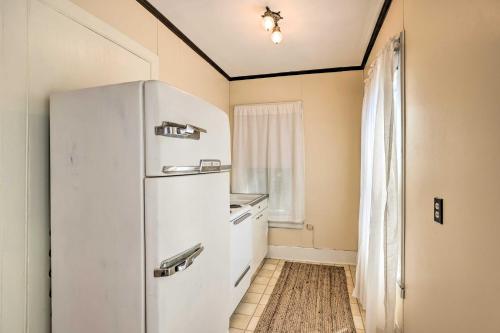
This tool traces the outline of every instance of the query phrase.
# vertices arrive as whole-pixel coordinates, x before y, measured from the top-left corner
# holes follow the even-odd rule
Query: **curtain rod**
[[[239,106],[247,106],[264,105],[270,105],[288,103],[295,103],[299,102],[303,103],[303,101],[301,100],[291,100],[287,101],[269,102],[259,103],[239,104],[235,104],[234,107]]]
[[[398,35],[391,37],[387,43],[385,44],[384,48],[377,53],[374,60],[373,60],[367,68],[367,76],[364,80],[365,84],[369,79],[372,71],[374,66],[377,59],[384,49],[394,42],[394,47],[393,51],[397,52],[401,51],[401,33],[398,34]]]

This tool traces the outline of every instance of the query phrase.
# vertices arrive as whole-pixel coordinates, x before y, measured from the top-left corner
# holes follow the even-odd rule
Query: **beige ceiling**
[[[293,71],[360,65],[384,0],[274,0],[270,1],[250,0],[149,0],[154,6],[231,77]],[[284,37],[281,44],[275,46],[270,39],[269,33],[262,28],[260,15],[264,12],[267,4],[273,11],[280,11],[285,20],[279,22]]]

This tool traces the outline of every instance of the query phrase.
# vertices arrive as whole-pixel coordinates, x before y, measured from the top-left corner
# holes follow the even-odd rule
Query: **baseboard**
[[[271,258],[305,262],[329,264],[342,264],[355,265],[356,263],[357,252],[355,251],[332,250],[328,249],[321,249],[285,246],[278,246],[270,245],[268,252],[267,257]]]

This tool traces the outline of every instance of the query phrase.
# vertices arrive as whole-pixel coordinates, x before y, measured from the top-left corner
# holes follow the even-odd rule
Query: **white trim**
[[[87,12],[80,7],[68,0],[37,0],[40,2],[81,25],[84,26],[95,33],[111,41],[142,59],[150,64],[150,79],[156,80],[159,79],[159,57],[154,53],[145,47],[119,31],[107,23]]]
[[[282,259],[286,260],[306,262],[326,264],[344,264],[355,265],[356,263],[357,252],[355,251],[334,250],[328,249],[322,249],[298,247],[269,245],[269,248],[267,256],[269,258]]]
[[[304,229],[304,224],[303,222],[299,223],[295,222],[282,222],[272,221],[268,221],[268,224],[269,228],[277,228],[296,229],[300,229],[300,230]]]

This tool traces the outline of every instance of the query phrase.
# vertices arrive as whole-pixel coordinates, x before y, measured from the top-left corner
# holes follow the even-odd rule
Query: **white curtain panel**
[[[354,294],[360,301],[366,312],[365,330],[369,333],[388,333],[395,332],[395,316],[400,266],[400,247],[402,171],[402,137],[400,79],[400,63],[399,40],[393,38],[377,57],[365,82],[365,90],[362,115],[361,179],[359,227],[358,258]]]
[[[269,193],[269,223],[271,227],[302,228],[305,216],[304,183],[305,185],[303,119],[303,111],[302,102],[292,102],[244,105],[235,106],[234,113],[233,147],[232,166],[232,193]]]

